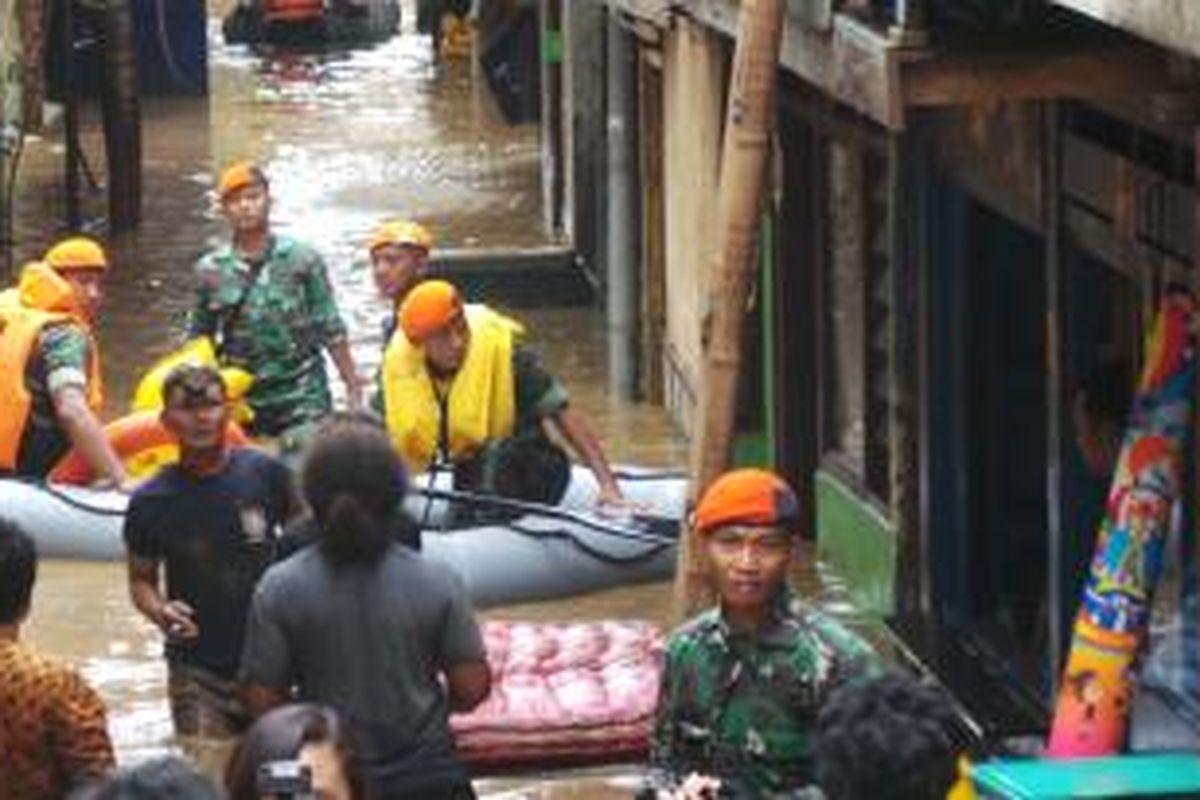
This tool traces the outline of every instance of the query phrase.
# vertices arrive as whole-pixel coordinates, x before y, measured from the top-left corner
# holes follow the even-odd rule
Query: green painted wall
[[[773,290],[775,263],[775,219],[772,211],[768,209],[762,214],[759,252],[758,303],[761,310],[761,332],[762,428],[758,430],[740,431],[735,435],[733,460],[737,466],[760,466],[772,469],[775,465],[775,444],[778,426],[775,417],[775,404],[771,401],[775,394],[774,353],[776,342]]]
[[[864,500],[830,473],[818,470],[815,480],[819,555],[848,583],[853,600],[864,612],[881,615],[891,614],[893,608],[893,591],[897,550],[893,526],[876,507]]]

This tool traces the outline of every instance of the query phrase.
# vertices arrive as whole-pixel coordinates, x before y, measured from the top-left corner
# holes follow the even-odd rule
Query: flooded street
[[[210,58],[211,97],[154,99],[144,103],[145,217],[141,229],[113,242],[114,267],[101,333],[110,417],[123,413],[139,371],[179,342],[191,296],[191,265],[225,231],[207,195],[215,170],[247,157],[262,163],[271,179],[277,228],[314,243],[327,259],[362,372],[369,375],[380,359],[379,323],[385,307],[375,294],[361,248],[370,229],[387,216],[413,216],[432,227],[439,247],[453,250],[526,248],[563,244],[544,228],[537,127],[505,125],[477,74],[463,61],[434,66],[427,39],[410,32],[416,14],[406,8],[404,34],[377,48],[333,53],[254,53],[220,44],[216,18],[210,24],[214,43]],[[158,633],[135,613],[128,599],[121,565],[47,562],[41,568],[28,637],[44,650],[78,664],[108,702],[112,732],[122,759],[134,759],[169,748],[171,732],[164,692],[165,673]],[[574,402],[593,418],[613,461],[666,466],[683,466],[686,449],[660,408],[614,401],[607,391],[604,320],[597,309],[573,308],[518,313],[530,330],[530,342],[566,383]],[[16,225],[17,259],[33,258],[53,239],[62,218],[60,134],[28,144],[20,174]],[[552,619],[649,618],[667,624],[670,587],[665,584],[616,590],[578,600],[498,610],[488,616]],[[554,797],[619,797],[627,791],[603,776],[587,781],[577,772],[562,778]],[[840,586],[811,574],[803,581],[834,611],[848,611]],[[94,109],[87,109],[85,149],[97,165],[104,156]],[[103,205],[102,193],[86,199],[84,209],[96,213]],[[497,791],[515,786],[510,780],[492,787]]]

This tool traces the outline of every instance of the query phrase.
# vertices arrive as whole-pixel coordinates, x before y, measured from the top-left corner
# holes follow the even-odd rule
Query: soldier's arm
[[[577,410],[569,405],[566,389],[558,379],[542,367],[535,353],[527,347],[516,345],[513,355],[513,365],[516,387],[518,414],[532,413],[553,425],[596,478],[600,490],[597,504],[621,506],[625,502],[620,488],[613,474],[602,444],[589,420]]]
[[[318,254],[314,251],[304,273],[306,277],[305,287],[309,318],[318,330],[346,388],[348,406],[352,409],[361,408],[363,391],[366,382],[360,377],[350,348],[345,324],[341,317],[325,264]]]
[[[188,317],[188,338],[215,335],[219,320],[219,314],[212,304],[213,285],[216,280],[216,273],[207,258],[202,258],[195,267],[196,282],[194,303]]]
[[[330,344],[328,349],[346,389],[348,406],[352,409],[358,409],[362,407],[363,392],[367,382],[358,375],[357,367],[351,352],[347,338],[343,336]]]
[[[87,402],[83,389],[75,385],[68,385],[54,392],[52,396],[56,417],[73,445],[83,456],[99,479],[109,482],[116,488],[128,489],[128,478],[123,464],[111,446],[99,421],[92,412]]]
[[[582,414],[572,407],[566,406],[552,419],[565,438],[594,475],[599,486],[598,505],[623,505],[625,501],[620,488],[614,476],[602,445],[590,423]]]
[[[93,356],[88,335],[76,323],[50,326],[42,334],[37,344],[45,371],[45,384],[50,396],[56,419],[74,447],[82,454],[98,479],[110,481],[115,486],[122,487],[127,482],[124,466],[109,443],[101,425],[88,403],[87,398],[91,376],[89,367]]]

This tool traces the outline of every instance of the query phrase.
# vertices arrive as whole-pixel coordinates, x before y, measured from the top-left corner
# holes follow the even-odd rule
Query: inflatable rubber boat
[[[282,43],[365,43],[385,41],[398,31],[401,11],[398,0],[240,0],[223,22],[223,31],[226,42],[231,44]]]
[[[419,475],[405,507],[422,526],[424,552],[449,564],[461,575],[478,608],[575,595],[624,584],[667,578],[672,574],[675,560],[674,537],[686,503],[686,481],[680,474],[621,467],[617,474],[625,495],[639,506],[637,516],[613,519],[594,510],[598,488],[589,470],[574,466],[571,481],[563,500],[555,507],[525,506],[516,502],[452,493],[448,474],[431,483]],[[42,558],[116,561],[125,557],[121,531],[128,498],[118,492],[0,478],[0,515],[17,522],[35,539]],[[505,510],[503,519],[453,528],[454,512],[465,506]]]

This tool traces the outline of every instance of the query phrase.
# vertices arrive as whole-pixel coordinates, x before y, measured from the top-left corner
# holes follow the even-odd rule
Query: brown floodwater
[[[315,243],[325,255],[364,375],[376,365],[380,349],[378,321],[385,309],[372,288],[361,244],[381,218],[413,215],[433,227],[438,247],[458,250],[531,248],[562,243],[544,225],[537,127],[505,125],[475,70],[463,62],[433,64],[427,39],[410,31],[415,14],[407,7],[403,34],[376,48],[326,53],[255,53],[221,43],[215,16],[211,25],[210,98],[155,98],[144,103],[145,209],[142,227],[111,242],[115,262],[101,331],[110,415],[121,414],[139,371],[179,342],[190,297],[190,264],[224,232],[207,193],[216,171],[231,161],[251,157],[264,165],[271,179],[277,227]],[[171,748],[171,730],[164,694],[165,671],[157,632],[134,612],[127,598],[124,572],[120,565],[53,561],[42,564],[27,636],[44,650],[79,666],[108,702],[112,734],[123,762]],[[681,467],[686,449],[661,408],[615,400],[607,388],[604,319],[595,308],[567,308],[518,313],[531,329],[531,343],[566,381],[574,402],[594,420],[613,461]],[[30,140],[22,163],[15,206],[18,260],[33,258],[60,232],[63,216],[61,135],[54,128],[43,138]],[[578,599],[492,610],[487,617],[555,619],[643,618],[669,624],[669,584],[621,588]],[[556,772],[480,783],[484,792],[497,797],[627,797],[634,769]],[[815,569],[805,569],[798,577],[803,590],[834,613],[853,616],[843,585]],[[84,110],[84,145],[89,161],[102,166],[104,155],[94,108]],[[102,209],[102,192],[84,197],[84,212],[98,217]]]

